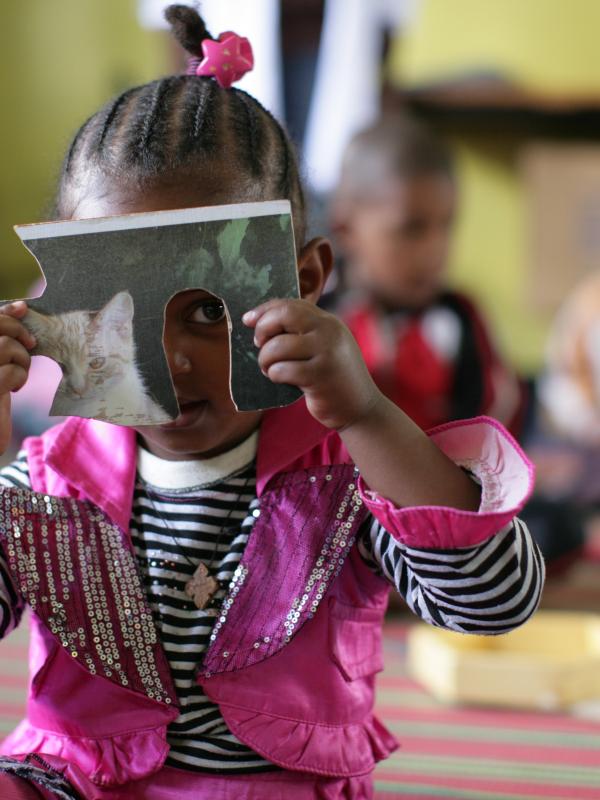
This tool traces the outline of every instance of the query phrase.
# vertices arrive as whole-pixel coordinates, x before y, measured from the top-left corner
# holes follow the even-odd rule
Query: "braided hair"
[[[91,169],[109,178],[136,182],[141,187],[181,177],[186,181],[218,173],[219,167],[234,172],[244,200],[290,199],[292,205],[297,243],[302,244],[305,233],[305,202],[295,153],[289,138],[277,120],[253,97],[236,88],[224,89],[212,78],[193,75],[174,75],[127,90],[112,100],[86,121],[75,135],[62,165],[56,202],[56,213],[61,218],[71,217],[74,202]],[[202,40],[212,38],[197,10],[189,6],[174,4],[166,9],[165,16],[175,37],[192,58],[202,59]]]

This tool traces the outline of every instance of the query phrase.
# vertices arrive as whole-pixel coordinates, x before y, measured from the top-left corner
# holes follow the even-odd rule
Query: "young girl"
[[[67,154],[58,192],[58,216],[70,219],[289,197],[294,213],[301,300],[274,300],[247,312],[243,322],[254,329],[259,365],[272,381],[300,386],[305,397],[291,406],[264,412],[237,412],[229,395],[229,335],[222,301],[200,289],[179,293],[166,307],[164,345],[181,411],[174,423],[133,429],[73,417],[38,438],[27,439],[19,459],[3,471],[0,504],[1,565],[0,632],[5,635],[19,622],[26,601],[31,607],[31,681],[27,718],[5,742],[0,768],[0,796],[100,800],[372,798],[372,769],[398,745],[373,715],[374,676],[381,668],[381,623],[391,585],[426,622],[464,632],[498,634],[523,623],[537,608],[544,567],[525,527],[513,518],[531,489],[532,468],[502,427],[486,418],[443,427],[429,438],[375,388],[351,334],[341,322],[315,305],[332,264],[331,246],[322,237],[306,242],[302,191],[291,145],[278,123],[251,97],[212,78],[208,76],[174,76],[127,91],[84,123]],[[27,305],[15,302],[0,313],[0,426],[3,444],[9,439],[10,393],[26,382],[34,340],[21,321]],[[166,13],[180,42],[195,56],[216,46],[195,11],[174,5]]]

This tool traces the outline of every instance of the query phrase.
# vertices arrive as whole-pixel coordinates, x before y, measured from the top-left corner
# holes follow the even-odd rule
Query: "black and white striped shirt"
[[[230,579],[242,555],[255,518],[251,512],[258,507],[254,459],[256,439],[252,437],[232,451],[207,462],[165,462],[140,449],[131,523],[132,540],[160,635],[171,669],[181,708],[180,716],[169,726],[168,736],[171,747],[168,763],[179,768],[212,772],[251,772],[275,768],[236,739],[227,728],[217,706],[208,700],[195,680],[195,671],[208,645],[210,633]],[[518,520],[479,546],[449,550],[424,550],[405,547],[394,539],[370,516],[359,533],[358,548],[367,565],[390,581],[417,615],[431,624],[465,632],[500,634],[525,621],[537,607],[543,581],[543,562],[525,527]],[[200,561],[210,565],[221,585],[210,606],[199,611],[184,593],[185,586]],[[20,610],[3,561],[0,557],[0,634],[5,635],[18,621]],[[30,485],[25,454],[20,454],[17,460],[0,472],[0,485]]]
[[[132,539],[180,703],[180,716],[169,726],[168,739],[171,748],[167,763],[177,767],[197,770],[254,772],[272,768],[270,764],[240,742],[228,730],[217,706],[209,701],[196,681],[196,670],[208,645],[211,632],[230,581],[243,553],[255,517],[250,513],[257,506],[255,465],[253,461],[240,470],[211,482],[192,485],[178,489],[159,486],[139,478],[135,487],[131,526]],[[218,581],[219,588],[206,608],[200,611],[185,593],[185,585],[201,561],[207,565]]]

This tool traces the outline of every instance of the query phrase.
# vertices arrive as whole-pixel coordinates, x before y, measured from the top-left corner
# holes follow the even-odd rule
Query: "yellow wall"
[[[600,49],[597,44],[600,27],[600,2],[594,0],[421,0],[421,9],[415,26],[406,38],[406,45],[393,54],[393,67],[410,84],[463,74],[467,71],[485,69],[496,71],[528,88],[554,93],[569,92],[600,94]]]
[[[536,92],[551,95],[588,95],[600,98],[600,48],[597,41],[600,28],[600,2],[596,0],[423,0],[418,23],[397,42],[391,53],[392,80],[399,86],[414,87],[427,82],[463,76],[470,71],[492,71]],[[470,134],[466,126],[456,141],[462,190],[462,212],[456,237],[451,274],[453,280],[473,292],[490,316],[504,350],[521,368],[531,373],[540,367],[550,317],[527,307],[527,248],[526,200],[518,169],[519,148],[526,140],[491,132],[486,136]]]
[[[38,273],[35,263],[19,242],[12,229],[13,224],[31,222],[44,218],[52,199],[55,179],[71,136],[82,121],[113,95],[128,85],[147,81],[167,71],[168,50],[165,35],[141,30],[135,15],[135,0],[28,0],[24,3],[10,2],[3,5],[0,29],[0,92],[2,115],[0,130],[0,298],[19,296]]]

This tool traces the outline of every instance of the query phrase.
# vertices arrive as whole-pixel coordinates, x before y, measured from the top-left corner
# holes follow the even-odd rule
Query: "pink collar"
[[[122,530],[128,530],[136,471],[136,436],[132,429],[93,420],[71,417],[62,424],[46,433],[43,438],[48,442],[44,460],[48,466],[79,491],[81,499],[87,499],[104,510]]]
[[[260,428],[257,462],[257,492],[260,497],[268,483],[275,475],[290,467],[307,453],[330,436],[331,432],[312,417],[308,411],[303,397],[289,406],[267,410],[263,418]]]
[[[44,438],[47,444],[45,462],[65,480],[80,491],[81,495],[100,507],[124,530],[128,530],[136,470],[136,437],[133,429],[93,420],[72,417],[46,434]],[[268,410],[263,417],[259,437],[257,464],[257,491],[260,496],[268,483],[276,474],[289,467],[326,438],[330,432],[310,415],[302,398],[290,406]]]

